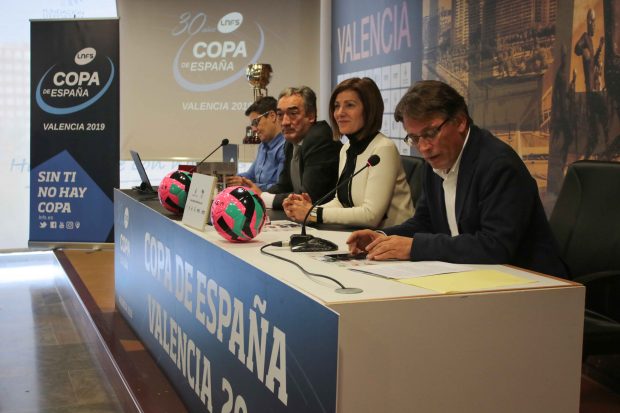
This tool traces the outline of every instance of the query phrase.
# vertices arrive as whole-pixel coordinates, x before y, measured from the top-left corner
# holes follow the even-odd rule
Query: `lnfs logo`
[[[173,75],[177,83],[185,89],[194,92],[203,92],[216,90],[228,85],[244,76],[246,67],[249,63],[258,61],[263,52],[265,45],[265,38],[264,31],[258,23],[254,25],[244,25],[244,16],[238,12],[231,12],[216,18],[201,12],[195,14],[188,12],[183,12],[179,17],[178,21],[172,31],[172,36],[186,38],[179,47],[173,62]]]
[[[107,55],[104,59],[97,59],[97,51],[91,47],[87,47],[78,51],[71,62],[62,62],[52,65],[44,74],[38,82],[35,94],[37,104],[42,110],[51,114],[62,115],[74,113],[89,107],[101,98],[107,91],[113,82],[115,74],[115,65]]]

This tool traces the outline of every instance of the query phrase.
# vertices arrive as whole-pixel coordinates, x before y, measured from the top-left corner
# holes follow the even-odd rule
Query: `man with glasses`
[[[351,253],[367,252],[370,259],[380,260],[397,259],[417,261],[436,260],[457,263],[492,264],[509,264],[556,276],[566,276],[566,269],[558,254],[556,245],[543,209],[536,183],[520,158],[511,147],[472,123],[464,98],[450,86],[438,81],[420,81],[409,89],[395,108],[395,119],[403,124],[408,134],[406,141],[417,149],[427,162],[424,170],[422,194],[417,204],[414,216],[400,225],[384,229],[383,233],[367,230],[353,232],[347,241]]]
[[[245,114],[249,117],[252,130],[257,135],[260,140],[256,159],[247,171],[239,174],[236,176],[228,177],[226,181],[227,185],[244,185],[244,178],[248,182],[253,182],[260,190],[265,190],[275,184],[283,169],[284,163],[284,148],[285,140],[276,116],[277,103],[276,99],[270,96],[266,96],[258,99],[246,110]]]
[[[339,141],[334,141],[331,127],[324,121],[317,121],[316,98],[315,92],[307,86],[286,88],[279,96],[276,113],[283,135],[286,140],[284,168],[276,184],[264,191],[245,178],[243,184],[251,188],[260,195],[268,208],[282,209],[282,202],[292,193],[307,193],[314,202],[336,187],[338,175],[339,152],[342,145]]]

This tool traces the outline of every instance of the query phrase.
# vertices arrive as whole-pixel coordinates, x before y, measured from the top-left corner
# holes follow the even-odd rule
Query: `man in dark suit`
[[[312,200],[317,200],[334,188],[337,184],[339,155],[342,143],[334,140],[331,128],[325,121],[317,121],[316,96],[310,87],[303,86],[296,88],[292,87],[284,90],[279,96],[276,113],[281,125],[281,129],[286,141],[284,167],[277,183],[265,191],[261,191],[253,182],[246,178],[243,181],[243,185],[247,186],[260,195],[268,208],[282,209],[282,202],[292,193],[308,193]]]
[[[414,216],[400,225],[384,229],[384,233],[367,230],[353,232],[347,241],[350,251],[356,253],[367,251],[369,259],[437,260],[456,263],[509,264],[556,276],[566,276],[566,269],[557,252],[556,243],[552,234],[539,197],[536,183],[520,158],[512,148],[486,131],[472,124],[464,99],[451,87],[439,81],[422,81],[415,84],[402,98],[395,110],[395,120],[402,122],[407,133],[407,142],[418,149],[427,162],[423,175],[423,188]]]

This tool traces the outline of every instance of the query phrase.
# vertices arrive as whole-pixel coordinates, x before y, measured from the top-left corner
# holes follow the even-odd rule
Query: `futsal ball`
[[[212,204],[211,211],[211,223],[219,234],[228,241],[237,242],[243,242],[251,240],[259,234],[265,222],[266,217],[265,212],[265,206],[261,198],[252,191],[247,188],[240,186],[226,188],[216,196]]]
[[[160,202],[164,208],[176,214],[182,214],[185,206],[189,189],[191,182],[191,173],[184,171],[176,170],[167,174],[162,180],[158,188],[158,197]]]

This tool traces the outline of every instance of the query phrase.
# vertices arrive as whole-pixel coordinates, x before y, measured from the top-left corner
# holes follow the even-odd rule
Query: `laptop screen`
[[[228,144],[228,145],[222,147],[223,153],[223,161],[226,162],[231,162],[235,164],[235,166],[237,165],[238,161],[238,145],[236,144]]]
[[[141,191],[150,192],[156,192],[152,186],[146,172],[143,164],[139,155],[136,151],[130,150],[130,153],[135,165],[138,172],[141,180],[141,184],[139,188]]]

